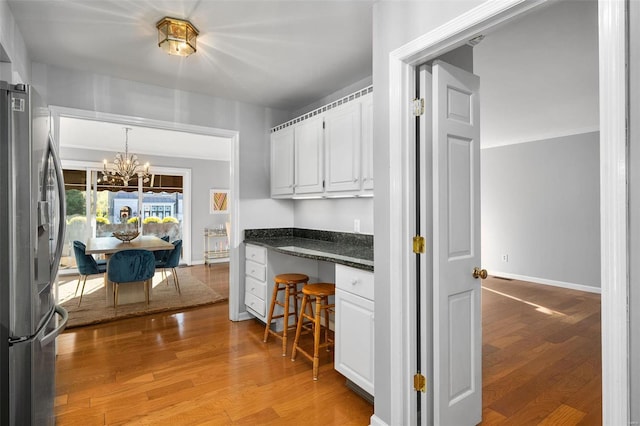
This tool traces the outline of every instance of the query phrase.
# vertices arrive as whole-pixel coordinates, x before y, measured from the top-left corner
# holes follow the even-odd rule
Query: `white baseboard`
[[[243,312],[239,313],[237,321],[244,321],[256,318],[254,316],[245,311],[246,312]]]
[[[374,414],[373,414],[370,419],[370,426],[388,426],[387,424]]]
[[[601,288],[599,287],[588,286],[584,285],[541,278],[495,271],[490,271],[488,274],[493,276],[518,280],[531,282],[534,283],[564,288],[581,291],[593,293],[601,294]]]

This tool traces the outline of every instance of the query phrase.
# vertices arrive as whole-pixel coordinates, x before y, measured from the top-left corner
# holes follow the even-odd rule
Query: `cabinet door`
[[[272,133],[271,138],[271,196],[278,196],[293,195],[294,171],[294,128],[291,126]]]
[[[362,109],[362,165],[361,167],[362,189],[372,191],[374,187],[373,166],[373,94],[368,94],[361,99]]]
[[[374,302],[336,288],[335,305],[336,303],[335,318],[335,369],[374,397]]]
[[[326,192],[352,191],[356,192],[360,190],[361,140],[361,105],[359,101],[352,101],[327,113],[324,119],[324,137],[326,158],[325,175]]]
[[[294,170],[295,176],[295,194],[302,194],[323,193],[323,168],[322,119],[318,117],[316,118],[308,119],[295,126],[294,131],[295,150],[294,148],[295,160]]]

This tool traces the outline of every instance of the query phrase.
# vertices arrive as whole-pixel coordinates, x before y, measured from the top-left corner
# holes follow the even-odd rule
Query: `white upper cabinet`
[[[294,187],[294,127],[288,127],[276,132],[271,133],[271,197],[293,195]]]
[[[327,112],[324,118],[324,134],[326,161],[325,170],[325,192],[358,191],[361,186],[360,176],[362,139],[361,138],[361,103],[353,101]]]
[[[322,117],[315,117],[301,122],[294,127],[294,139],[295,143],[294,154],[294,173],[295,177],[294,184],[294,194],[310,194],[323,192],[323,140]]]
[[[373,196],[373,116],[372,87],[368,87],[328,105],[276,127],[271,134],[271,196],[275,198],[293,198],[345,196]]]
[[[372,192],[374,187],[373,168],[373,94],[371,93],[363,97],[361,101],[362,115],[362,131],[362,162],[361,169],[362,189],[368,192]]]

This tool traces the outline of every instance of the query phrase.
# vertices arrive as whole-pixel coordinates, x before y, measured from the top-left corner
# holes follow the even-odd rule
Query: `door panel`
[[[471,392],[473,392],[473,358],[469,355],[473,354],[473,292],[468,291],[462,293],[456,294],[449,297],[449,334],[448,338],[450,346],[449,350],[451,362],[449,366],[450,387],[449,392],[449,398],[452,404],[465,397]]]
[[[336,288],[336,311],[335,332],[336,336],[335,369],[344,375],[374,397],[374,302],[345,291]]]
[[[324,135],[325,139],[326,165],[325,177],[327,191],[351,191],[360,189],[360,179],[361,117],[361,104],[355,101],[326,113],[324,121],[325,128]]]
[[[459,257],[472,255],[471,211],[472,212],[471,182],[470,170],[472,157],[471,149],[473,144],[468,140],[448,135],[447,147],[448,171],[448,183],[447,187],[449,203],[448,209],[449,213],[448,234],[448,258],[451,260]]]
[[[434,423],[441,425],[473,425],[481,422],[481,326],[480,301],[481,281],[472,277],[473,268],[480,265],[479,104],[478,92],[479,80],[477,76],[437,60],[433,65],[433,122],[434,264],[433,287],[434,385]]]
[[[313,118],[300,123],[295,127],[294,131],[295,149],[294,147],[295,159],[294,171],[295,175],[295,194],[321,193],[323,190],[323,165],[322,120],[319,118]]]
[[[294,172],[294,131],[292,126],[271,134],[271,194],[272,196],[293,194]]]
[[[373,94],[368,94],[362,98],[362,162],[361,169],[363,190],[373,190],[374,186],[373,165]]]

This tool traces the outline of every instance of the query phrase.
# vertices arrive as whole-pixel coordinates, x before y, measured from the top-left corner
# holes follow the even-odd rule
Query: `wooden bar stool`
[[[328,298],[335,294],[335,284],[331,283],[316,283],[305,285],[302,290],[303,295],[299,318],[297,323],[296,334],[292,351],[292,361],[294,361],[298,350],[306,357],[313,362],[313,380],[317,380],[318,376],[319,362],[319,349],[325,347],[329,350],[334,344],[334,340],[329,338],[329,314],[332,312],[335,305],[328,303]],[[303,326],[304,319],[311,321],[314,340],[313,356],[298,346],[299,340]],[[320,344],[320,339],[322,324],[322,315],[324,311],[325,323],[325,336],[324,343]],[[309,314],[305,312],[307,305],[311,306],[312,301],[311,298],[315,298],[315,314]]]
[[[290,326],[288,323],[289,316],[293,315],[294,319],[291,327],[295,326],[295,322],[298,316],[298,284],[303,284],[308,282],[309,278],[307,275],[296,273],[277,274],[274,278],[274,286],[270,306],[269,313],[266,324],[263,341],[266,342],[270,333],[282,340],[282,356],[286,356],[287,340],[287,333]],[[271,330],[270,326],[273,319],[277,319],[283,317],[283,330],[281,335],[275,331]],[[276,304],[284,308],[283,313],[278,315],[273,315]],[[284,290],[284,302],[278,301],[278,293]],[[294,312],[290,311],[290,299],[292,296],[294,303]]]

